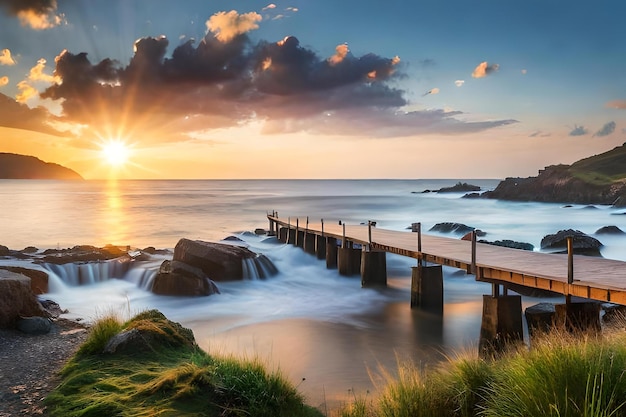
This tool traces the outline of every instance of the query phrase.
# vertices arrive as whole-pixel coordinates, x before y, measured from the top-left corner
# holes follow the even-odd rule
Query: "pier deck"
[[[568,254],[555,254],[520,250],[480,243],[476,243],[475,270],[476,280],[506,285],[508,283],[556,292],[565,295],[569,295],[618,304],[626,305],[626,262],[596,257],[573,255],[574,282],[568,285]],[[421,242],[422,252],[418,252],[417,233],[408,231],[396,231],[371,227],[371,248],[443,265],[472,271],[472,242],[459,239],[434,236],[421,233]],[[355,243],[366,245],[370,244],[370,231],[368,225],[345,225],[345,239]],[[307,227],[304,219],[298,219],[298,229],[310,234],[322,235],[322,222],[310,222]],[[343,239],[343,226],[336,223],[332,224],[325,222],[323,226],[324,236]],[[279,226],[292,229],[296,229],[296,218],[287,219],[268,215],[268,219]]]

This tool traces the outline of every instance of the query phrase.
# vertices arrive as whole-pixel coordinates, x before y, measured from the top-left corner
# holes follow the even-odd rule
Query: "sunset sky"
[[[529,0],[328,1],[298,0],[281,1],[65,0],[0,0],[0,151],[27,154],[72,168],[88,179],[117,178],[498,178],[534,175],[547,164],[567,163],[620,146],[626,139],[626,3],[622,0],[585,1]]]

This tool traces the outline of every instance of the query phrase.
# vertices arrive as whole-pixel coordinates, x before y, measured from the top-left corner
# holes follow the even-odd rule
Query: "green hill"
[[[539,175],[535,177],[521,178],[507,178],[498,185],[495,190],[483,193],[483,197],[497,199],[519,201],[553,202],[581,204],[610,204],[621,207],[626,206],[626,143],[607,152],[582,159],[570,165],[553,165],[539,171]]]
[[[70,169],[54,163],[45,162],[35,157],[10,153],[0,153],[0,179],[50,179],[73,180],[82,180],[83,178],[77,173]]]

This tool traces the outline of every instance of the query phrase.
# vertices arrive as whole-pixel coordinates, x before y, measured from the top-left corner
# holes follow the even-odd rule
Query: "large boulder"
[[[165,260],[161,265],[159,271],[153,280],[152,293],[163,295],[188,296],[205,296],[220,292],[214,282],[210,280],[202,270],[182,262]]]
[[[36,297],[31,290],[30,278],[24,275],[9,271],[0,269],[0,328],[13,328],[21,317],[44,316],[45,314]]]
[[[580,231],[571,229],[561,230],[554,234],[547,235],[540,241],[541,249],[548,250],[554,250],[557,252],[567,252],[567,238],[572,235],[573,241],[572,248],[574,253],[579,254],[593,256],[601,256],[600,249],[603,245],[600,241]]]
[[[31,269],[15,266],[0,266],[0,269],[5,269],[9,271],[25,275],[31,279],[31,288],[34,293],[38,295],[48,292],[48,281],[49,277],[47,273],[43,271]]]
[[[183,238],[179,240],[174,251],[173,260],[182,262],[200,269],[211,279],[215,281],[236,280],[244,279],[243,266],[244,259],[253,259],[258,255],[244,247],[222,243],[218,243],[195,240],[196,241]]]

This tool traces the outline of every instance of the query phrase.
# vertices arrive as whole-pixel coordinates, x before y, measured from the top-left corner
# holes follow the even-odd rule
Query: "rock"
[[[462,198],[471,199],[476,199],[481,197],[481,194],[476,192],[472,192],[474,193],[468,193],[462,196]]]
[[[29,246],[25,248],[20,252],[27,254],[31,254],[35,253],[39,251],[39,249],[33,246]]]
[[[596,234],[610,234],[617,235],[626,233],[619,228],[619,227],[612,225],[610,226],[605,226],[598,229],[595,233]]]
[[[7,256],[11,253],[10,252],[9,248],[3,245],[0,245],[0,256]]]
[[[17,322],[17,329],[24,333],[31,334],[46,334],[50,332],[52,325],[50,319],[42,317],[34,316],[36,317],[26,317],[20,318]]]
[[[195,339],[191,330],[183,327],[178,323],[170,321],[157,310],[149,310],[138,315],[131,320],[126,328],[121,332],[112,337],[105,346],[103,352],[110,354],[134,354],[138,352],[149,352],[156,351],[165,347],[190,347],[196,344]]]
[[[265,229],[261,228],[256,228],[254,232],[256,236],[257,235],[265,235],[267,233]]]
[[[532,251],[534,250],[534,245],[524,242],[519,242],[511,240],[506,239],[504,240],[497,240],[492,242],[484,240],[480,240],[479,243],[484,243],[499,246],[523,250]]]
[[[472,240],[472,233],[471,231],[467,233],[461,238],[461,240],[470,241]],[[482,237],[486,236],[487,233],[479,229],[475,229],[476,235],[478,237]]]
[[[9,328],[15,326],[20,317],[44,316],[44,311],[31,290],[30,278],[24,275],[9,271],[0,269],[0,328]]]
[[[162,263],[158,273],[155,277],[152,288],[152,293],[163,295],[188,296],[205,296],[220,293],[214,282],[209,279],[204,272],[200,269],[179,261],[171,261],[167,260]]]
[[[443,187],[436,191],[437,193],[460,192],[472,192],[481,191],[481,187],[462,182],[457,182],[454,186],[448,187]]]
[[[244,278],[243,273],[243,260],[257,257],[257,254],[244,247],[221,243],[198,241],[194,241],[184,238],[179,240],[174,251],[173,260],[182,262],[200,269],[209,277],[214,281],[235,280],[240,280]]]
[[[108,260],[123,257],[128,257],[127,252],[113,245],[106,245],[105,247],[99,248],[87,245],[81,245],[66,249],[48,249],[43,252],[44,257],[41,259],[43,262],[55,264],[61,264],[83,262],[90,262]]]
[[[567,236],[573,236],[573,250],[575,254],[579,254],[593,256],[601,256],[600,249],[603,246],[601,242],[594,238],[578,230],[569,229],[567,230],[561,230],[554,234],[546,235],[541,241],[541,249],[555,249],[566,252],[567,248]]]
[[[0,266],[0,269],[3,269],[20,274],[23,274],[31,279],[31,288],[34,294],[42,294],[48,292],[48,281],[49,277],[47,273],[43,271],[13,266]]]
[[[626,306],[609,303],[602,304],[602,309],[604,310],[604,314],[602,317],[603,322],[607,324],[614,324],[623,326],[626,321]]]
[[[40,300],[39,302],[45,312],[47,317],[54,318],[58,318],[60,315],[69,312],[66,310],[62,310],[59,304],[51,300]]]
[[[465,235],[465,234],[474,230],[474,228],[460,223],[445,222],[443,223],[438,223],[429,229],[429,231],[433,231],[443,233],[452,233]]]
[[[544,333],[549,331],[553,325],[556,313],[555,305],[551,303],[540,303],[529,307],[525,311],[525,316],[531,336],[538,331]]]

